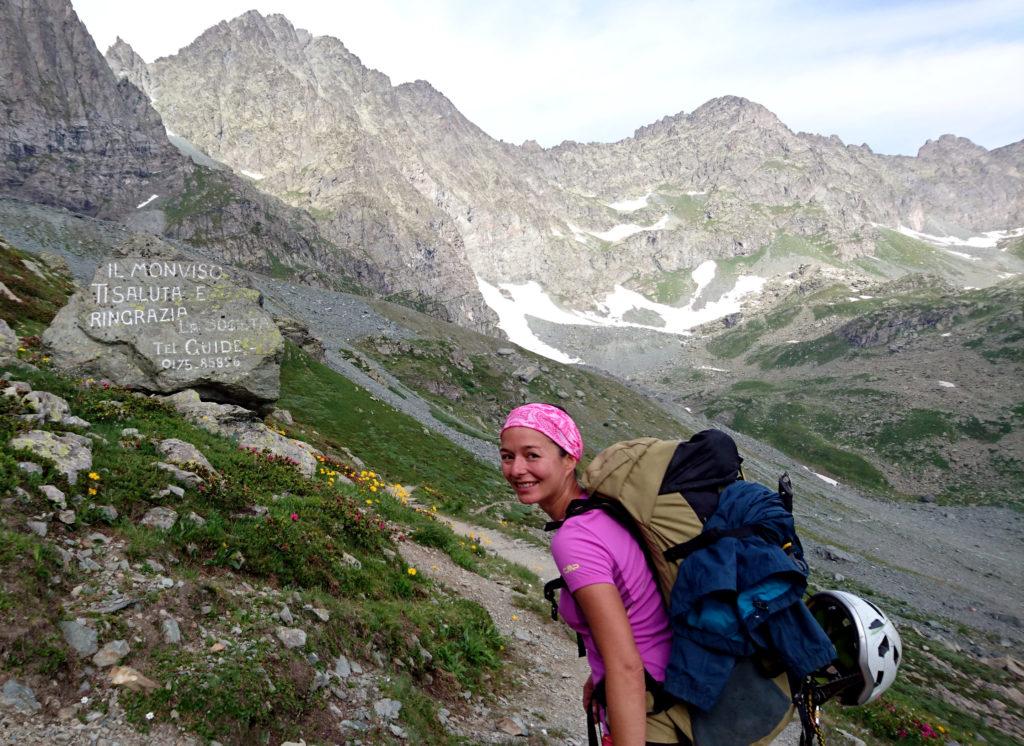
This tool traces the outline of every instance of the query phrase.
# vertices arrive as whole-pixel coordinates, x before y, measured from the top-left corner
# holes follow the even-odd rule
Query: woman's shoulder
[[[594,509],[573,516],[565,521],[552,538],[552,546],[570,544],[580,542],[598,542],[604,545],[615,544],[624,539],[631,540],[630,533],[613,518],[600,509]]]

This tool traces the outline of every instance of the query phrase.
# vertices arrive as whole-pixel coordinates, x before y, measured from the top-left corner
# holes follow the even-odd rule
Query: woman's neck
[[[554,521],[559,521],[564,519],[568,506],[571,501],[580,497],[582,490],[574,475],[550,502],[541,506],[545,513]]]

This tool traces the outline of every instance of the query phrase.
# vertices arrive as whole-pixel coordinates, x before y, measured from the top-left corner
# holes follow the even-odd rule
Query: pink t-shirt
[[[586,621],[571,594],[581,588],[598,583],[612,583],[620,593],[644,667],[656,680],[663,680],[671,645],[671,631],[660,593],[641,549],[628,531],[601,510],[594,510],[571,518],[552,536],[551,553],[571,593],[560,593],[558,610],[569,626],[582,635],[595,683],[603,679],[605,672],[604,662],[594,642]]]

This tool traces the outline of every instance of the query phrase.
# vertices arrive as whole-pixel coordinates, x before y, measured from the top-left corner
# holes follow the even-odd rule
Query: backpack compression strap
[[[737,538],[745,538],[759,534],[755,525],[745,525],[732,529],[714,529],[706,530],[691,540],[671,547],[663,552],[665,559],[671,561],[681,560],[685,559],[698,550],[708,547],[722,538],[730,537]]]

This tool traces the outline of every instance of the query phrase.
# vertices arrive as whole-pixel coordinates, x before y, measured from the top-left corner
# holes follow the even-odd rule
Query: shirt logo
[[[563,575],[569,574],[579,569],[580,565],[577,563],[573,563],[564,567],[561,571]]]

